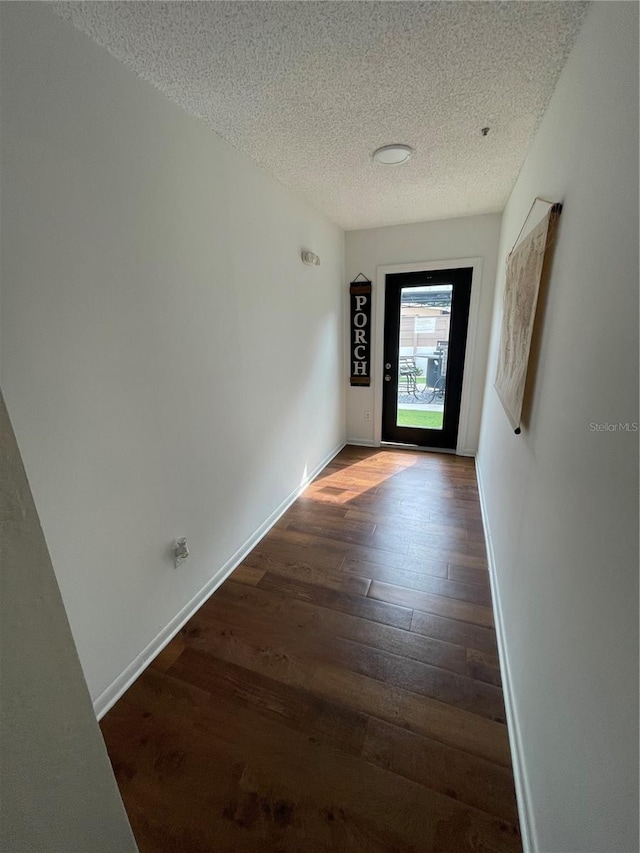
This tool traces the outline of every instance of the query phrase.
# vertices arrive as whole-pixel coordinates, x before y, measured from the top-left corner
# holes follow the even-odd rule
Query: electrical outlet
[[[366,411],[364,414],[364,417],[365,421],[371,421],[371,413],[370,411]]]

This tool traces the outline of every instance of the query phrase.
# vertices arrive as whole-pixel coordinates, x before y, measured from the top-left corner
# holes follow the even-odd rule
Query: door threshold
[[[381,441],[379,446],[400,449],[414,450],[426,452],[433,452],[451,454],[455,455],[457,451],[455,449],[436,447],[429,447],[397,442]]]

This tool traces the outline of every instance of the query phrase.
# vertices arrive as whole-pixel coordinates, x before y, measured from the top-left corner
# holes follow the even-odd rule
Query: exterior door
[[[446,449],[456,449],[461,400],[463,373],[471,292],[472,268],[461,268],[387,274],[385,284],[384,353],[382,427],[382,441]]]

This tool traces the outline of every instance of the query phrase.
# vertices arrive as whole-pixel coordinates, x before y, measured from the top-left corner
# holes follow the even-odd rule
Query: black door
[[[435,448],[456,449],[472,278],[472,268],[462,268],[388,274],[385,283],[384,367],[382,429],[382,440]]]

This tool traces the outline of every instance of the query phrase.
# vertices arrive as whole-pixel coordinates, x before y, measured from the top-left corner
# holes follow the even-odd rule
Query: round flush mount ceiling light
[[[399,165],[408,161],[415,151],[410,146],[403,144],[390,144],[381,147],[374,151],[373,156],[374,161],[381,164],[388,165]]]

